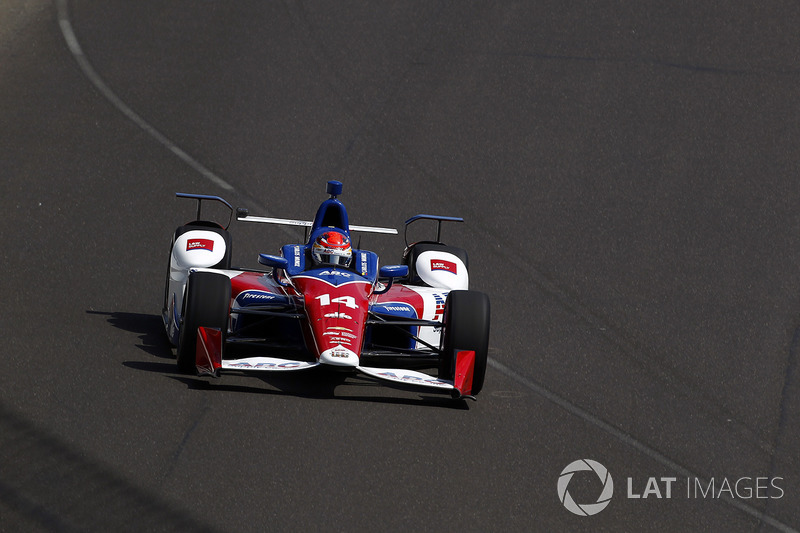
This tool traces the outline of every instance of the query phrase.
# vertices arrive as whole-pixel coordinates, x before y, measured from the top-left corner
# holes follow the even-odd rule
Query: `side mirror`
[[[375,291],[374,294],[382,294],[388,291],[391,287],[395,278],[407,277],[409,270],[407,265],[388,265],[380,268],[379,273],[379,278],[388,278],[389,280],[382,291]]]
[[[263,265],[274,268],[284,269],[285,270],[288,266],[288,259],[278,256],[271,255],[265,254],[259,254],[258,262]]]
[[[388,265],[380,268],[379,273],[379,278],[396,278],[407,277],[409,270],[407,265]]]

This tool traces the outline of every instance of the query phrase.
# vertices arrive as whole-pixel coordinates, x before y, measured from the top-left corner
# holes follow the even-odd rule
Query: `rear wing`
[[[256,216],[249,215],[248,209],[243,208],[237,208],[237,220],[248,222],[253,222],[293,226],[298,227],[310,228],[314,225],[312,221],[297,220]],[[353,231],[384,234],[398,234],[397,229],[391,228],[365,226],[349,225],[349,231]],[[306,239],[308,230],[306,228]]]
[[[274,224],[308,228],[313,227],[313,222],[309,221],[255,216],[249,215],[249,211],[245,208],[236,208],[236,216],[237,220],[248,222],[254,222]],[[197,200],[197,220],[201,220],[201,210],[203,201],[209,201],[218,202],[226,206],[231,212],[227,225],[223,227],[226,229],[230,226],[234,209],[227,201],[220,197],[216,196],[178,192],[175,197]],[[372,233],[398,235],[397,229],[391,228],[349,225],[349,231],[365,232]],[[306,238],[308,230],[306,228]]]

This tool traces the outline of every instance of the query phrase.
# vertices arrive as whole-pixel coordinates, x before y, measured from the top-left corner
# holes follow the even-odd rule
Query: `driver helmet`
[[[348,267],[351,261],[352,255],[352,250],[350,240],[345,234],[337,230],[331,230],[323,233],[316,238],[312,246],[312,257],[315,263],[333,266]]]

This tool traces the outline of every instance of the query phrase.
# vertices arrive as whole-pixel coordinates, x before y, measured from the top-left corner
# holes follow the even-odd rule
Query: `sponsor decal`
[[[236,306],[242,307],[259,306],[271,306],[278,305],[285,301],[285,298],[275,294],[264,291],[249,289],[242,292],[236,296],[235,301]]]
[[[243,300],[270,300],[275,298],[275,295],[266,293],[247,292],[240,295]]]
[[[347,332],[343,331],[327,331],[322,335],[329,336],[334,336],[347,337],[351,339],[355,339],[358,337],[357,336]]]
[[[349,355],[347,351],[334,349],[330,354],[331,357],[338,358],[347,358],[350,356]]]
[[[328,339],[328,340],[333,343],[338,343],[344,345],[348,345],[348,346],[352,344],[351,340],[344,337],[333,336]]]
[[[420,383],[435,384],[450,385],[446,382],[432,377],[430,379],[426,379],[415,375],[398,375],[393,372],[382,372],[377,375],[387,378],[410,383]]]
[[[435,302],[435,312],[433,320],[441,320],[444,312],[445,304],[445,299],[442,295],[438,294],[433,294]]]
[[[229,366],[239,368],[295,368],[304,364],[301,362],[295,362],[279,363],[261,362],[254,364],[247,362],[238,362],[234,363],[230,363]]]
[[[329,318],[338,318],[350,320],[354,319],[350,316],[344,313],[335,312],[333,313],[328,313],[324,315],[324,317]]]
[[[301,254],[300,247],[301,246],[298,245],[294,246],[294,263],[293,263],[295,267],[300,267],[300,262]]]
[[[406,304],[401,302],[392,302],[390,303],[378,303],[373,306],[373,310],[380,312],[410,313],[415,314],[417,313],[410,304]]]
[[[453,262],[441,259],[431,259],[430,263],[430,267],[432,271],[440,270],[449,272],[453,274],[457,274],[457,264]]]
[[[367,253],[361,253],[361,274],[366,277],[368,270],[367,257]]]
[[[351,277],[351,274],[346,272],[335,270],[330,270],[326,271],[323,271],[318,274],[323,275],[336,276],[345,277]]]
[[[212,251],[214,246],[214,241],[210,239],[188,239],[187,244],[186,251],[201,249]]]

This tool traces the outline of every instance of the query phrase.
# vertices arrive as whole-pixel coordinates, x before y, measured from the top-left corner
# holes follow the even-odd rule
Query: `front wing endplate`
[[[199,327],[197,332],[196,367],[199,375],[205,375],[218,376],[220,370],[271,371],[288,371],[301,370],[317,366],[318,362],[301,361],[268,357],[252,357],[237,359],[222,359],[222,348],[223,340],[221,330],[216,328]]]

